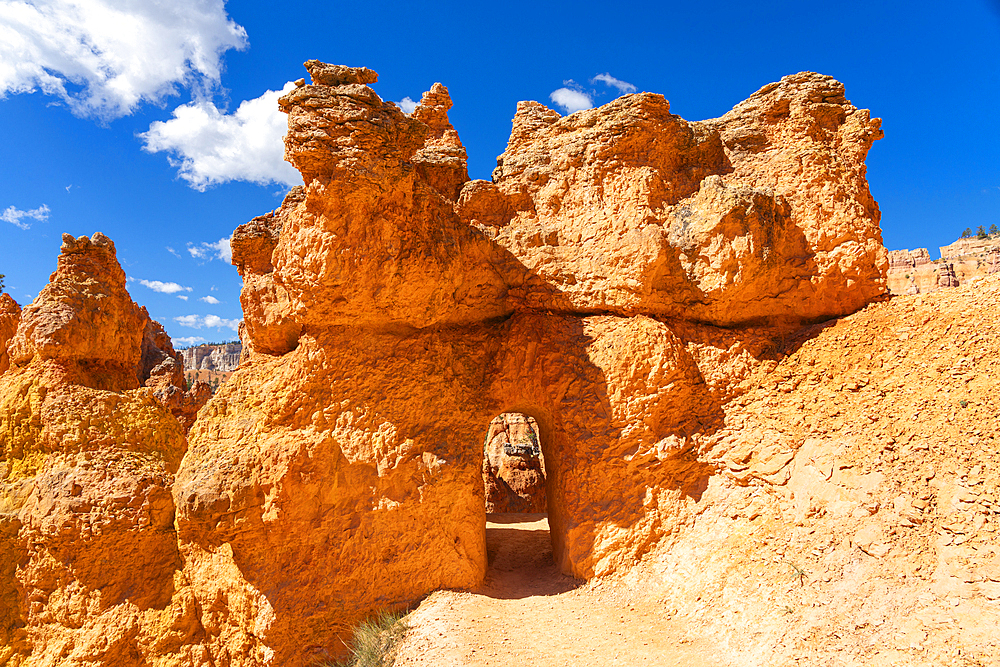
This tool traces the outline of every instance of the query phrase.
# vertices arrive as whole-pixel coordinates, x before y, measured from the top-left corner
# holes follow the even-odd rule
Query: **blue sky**
[[[1000,223],[1000,1],[804,3],[800,2],[630,3],[457,3],[325,3],[187,0],[159,3],[122,0],[0,0],[0,266],[9,292],[23,305],[36,295],[54,269],[62,234],[107,233],[116,243],[133,298],[165,325],[178,344],[233,338],[240,315],[238,274],[226,259],[226,240],[237,225],[276,207],[297,174],[280,161],[282,118],[272,100],[288,82],[307,75],[300,64],[309,58],[375,69],[381,76],[374,89],[387,101],[415,100],[437,80],[448,86],[455,104],[450,116],[469,153],[472,178],[488,178],[506,143],[517,100],[534,99],[565,112],[556,102],[603,104],[631,86],[667,96],[674,112],[692,121],[720,116],[765,84],[800,70],[820,71],[842,80],[853,103],[882,118],[886,138],[876,143],[868,158],[870,187],[881,208],[884,239],[888,248],[936,247],[952,242],[965,227]]]

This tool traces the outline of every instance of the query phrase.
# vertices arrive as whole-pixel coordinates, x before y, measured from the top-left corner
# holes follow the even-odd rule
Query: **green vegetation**
[[[320,663],[319,667],[390,667],[394,664],[397,648],[409,627],[404,620],[405,612],[394,612],[382,611],[359,625],[355,628],[353,637],[348,647],[352,656],[344,661],[329,661]]]
[[[788,564],[792,569],[794,578],[798,579],[800,586],[803,586],[808,574],[806,571],[795,564],[789,561],[782,561]]]
[[[1000,237],[1000,228],[998,228],[997,224],[991,224],[988,231],[984,225],[979,225],[974,233],[971,228],[967,227],[961,234],[960,238],[965,239],[974,237],[974,236],[982,240],[984,239]]]
[[[2,293],[4,289],[4,282],[5,274],[0,274],[0,293]]]

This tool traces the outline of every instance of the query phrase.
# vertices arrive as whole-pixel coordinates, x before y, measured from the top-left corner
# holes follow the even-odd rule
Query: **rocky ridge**
[[[928,250],[924,248],[913,250],[897,250],[889,252],[890,266],[887,275],[889,289],[894,294],[915,294],[931,292],[944,287],[954,287],[974,279],[1000,272],[1000,238],[981,239],[974,237],[960,239],[954,243],[940,248],[940,260],[931,260]]]
[[[2,324],[11,366],[0,378],[0,593],[0,664],[135,664],[136,655],[158,655],[179,648],[190,628],[191,600],[174,594],[176,574],[181,564],[173,522],[174,510],[170,492],[173,476],[186,448],[184,420],[197,408],[177,383],[183,371],[162,328],[129,298],[112,241],[99,232],[90,238],[65,235],[56,271],[34,301],[12,320],[9,298],[5,294]]]

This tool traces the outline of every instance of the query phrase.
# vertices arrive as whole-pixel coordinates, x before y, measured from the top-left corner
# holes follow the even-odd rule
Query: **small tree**
[[[995,223],[990,226],[989,231],[990,236],[994,237],[1000,235],[1000,228],[999,230],[997,226]]]
[[[967,227],[961,234],[961,238],[965,239],[966,238],[970,238],[972,235],[972,229]]]
[[[988,236],[984,226],[980,224],[977,229],[977,237],[980,239],[986,239]]]
[[[4,289],[4,282],[5,274],[0,274],[0,293],[3,293]]]

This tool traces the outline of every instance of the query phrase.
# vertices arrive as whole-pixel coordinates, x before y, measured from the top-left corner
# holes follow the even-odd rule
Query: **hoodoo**
[[[0,301],[0,343],[9,339],[10,368],[0,376],[0,646],[0,664],[67,664],[63,658],[103,665],[140,665],[139,656],[167,653],[181,646],[178,635],[191,631],[192,598],[174,595],[181,563],[173,521],[172,481],[186,447],[184,426],[168,410],[186,394],[176,383],[182,372],[165,333],[128,295],[112,241],[99,232],[89,238],[64,235],[56,272],[34,301],[18,315],[6,294]]]

